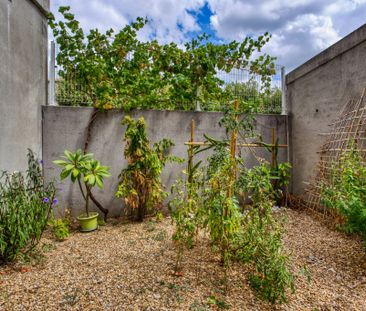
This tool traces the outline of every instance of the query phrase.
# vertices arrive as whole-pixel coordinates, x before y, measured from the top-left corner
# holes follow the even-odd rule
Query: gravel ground
[[[174,230],[167,218],[161,224],[150,221],[140,224],[110,224],[93,233],[84,234],[76,232],[64,242],[53,242],[44,237],[43,242],[44,258],[36,265],[22,265],[18,263],[13,266],[0,268],[0,310],[217,310],[226,308],[236,310],[366,310],[366,256],[359,239],[348,237],[340,233],[329,229],[317,220],[303,212],[290,210],[280,212],[287,216],[285,247],[292,257],[297,289],[296,293],[290,295],[288,305],[273,306],[258,299],[248,285],[245,267],[234,265],[229,273],[229,289],[226,298],[222,294],[222,271],[218,264],[218,258],[212,254],[205,242],[185,255],[183,276],[177,277],[172,275],[175,257],[175,249],[170,237]]]

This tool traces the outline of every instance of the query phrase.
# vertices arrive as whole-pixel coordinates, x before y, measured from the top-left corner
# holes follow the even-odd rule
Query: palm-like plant
[[[99,161],[93,159],[93,153],[84,154],[80,149],[73,153],[67,150],[64,151],[63,159],[52,161],[56,164],[64,168],[63,169],[60,174],[61,181],[70,176],[70,178],[73,183],[77,182],[83,197],[86,203],[85,208],[86,214],[89,218],[89,198],[93,201],[104,214],[104,218],[106,218],[108,213],[107,209],[103,208],[101,204],[96,200],[92,193],[92,188],[96,185],[102,189],[103,187],[104,178],[110,176],[109,167],[101,165]]]

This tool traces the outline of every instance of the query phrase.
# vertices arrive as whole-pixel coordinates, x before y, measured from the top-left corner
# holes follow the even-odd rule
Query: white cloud
[[[366,4],[366,0],[337,0],[324,7],[324,13],[328,15],[332,15],[342,13],[350,12],[355,10],[359,7],[365,4]]]
[[[360,26],[365,22],[366,10],[366,0],[339,0],[335,1],[329,0],[264,0],[260,1],[248,0],[208,0],[210,8],[213,13],[211,17],[211,25],[219,37],[230,39],[241,39],[247,35],[257,36],[268,30],[273,35],[265,51],[278,58],[278,62],[285,65],[290,70],[294,68],[337,41],[342,37]]]
[[[156,0],[152,1],[138,0],[93,0],[89,1],[71,0],[56,0],[52,2],[52,10],[55,12],[60,5],[70,5],[73,12],[80,21],[82,26],[88,29],[97,27],[102,30],[106,30],[110,28],[117,30],[138,17],[148,17],[150,21],[146,28],[140,34],[140,38],[144,40],[154,37],[161,42],[169,42],[174,41],[182,43],[186,39],[187,33],[192,32],[199,31],[200,28],[194,16],[188,13],[188,11],[197,11],[204,5],[204,0],[184,0],[180,1],[170,0]]]
[[[312,50],[320,50],[326,48],[341,38],[337,32],[333,27],[332,21],[329,16],[317,16],[313,14],[305,14],[297,17],[293,22],[289,22],[283,30],[283,31],[287,38],[292,36],[295,37],[305,39],[304,36],[309,39],[302,43],[309,43],[311,46],[305,45]]]

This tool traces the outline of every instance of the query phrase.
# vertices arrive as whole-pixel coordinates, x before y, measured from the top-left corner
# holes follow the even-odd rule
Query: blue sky
[[[286,66],[286,70],[290,71],[357,28],[366,23],[366,0],[220,0],[90,0],[86,1],[74,0],[51,0],[51,10],[55,13],[60,5],[70,5],[77,18],[85,29],[96,28],[104,30],[110,28],[119,29],[139,16],[148,17],[150,22],[139,35],[143,41],[153,37],[163,43],[173,41],[181,44],[197,34],[204,32],[210,34],[215,42],[224,42],[243,39],[246,35],[257,36],[267,31],[273,35],[264,51],[278,58],[278,63]]]

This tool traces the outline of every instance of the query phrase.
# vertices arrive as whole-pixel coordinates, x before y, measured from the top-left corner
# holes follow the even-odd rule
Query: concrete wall
[[[40,1],[32,0],[0,0],[0,7],[0,170],[22,170],[26,168],[26,157],[27,147],[41,155],[41,106],[46,104],[47,91],[47,22],[45,14],[49,7],[49,0]]]
[[[366,24],[291,72],[286,77],[288,110],[291,122],[290,138],[293,169],[292,192],[297,195],[301,194],[306,186],[305,182],[309,181],[313,175],[319,158],[317,153],[324,142],[324,137],[319,134],[329,132],[329,125],[339,114],[341,110],[348,100],[355,96],[359,96],[366,84]]]
[[[71,207],[75,215],[84,209],[84,204],[76,184],[74,188],[68,181],[64,183],[59,182],[60,168],[55,166],[52,161],[60,157],[65,149],[73,151],[84,146],[87,125],[93,110],[91,108],[61,107],[48,106],[43,108],[43,156],[46,180],[55,179],[62,190],[58,195],[61,205]],[[111,166],[112,177],[107,178],[104,191],[96,191],[96,195],[104,205],[110,209],[112,215],[120,215],[123,208],[121,199],[116,199],[114,195],[117,188],[119,172],[127,165],[123,155],[124,145],[122,139],[126,128],[119,124],[125,115],[117,110],[99,114],[93,127],[91,140],[88,151],[94,153],[96,159],[100,160],[103,165]],[[217,124],[223,114],[217,113],[170,111],[156,111],[152,110],[144,111],[135,110],[129,114],[134,117],[143,116],[147,122],[149,136],[152,142],[165,138],[171,138],[177,146],[172,148],[172,154],[186,159],[187,149],[183,142],[188,141],[190,134],[190,123],[193,118],[196,122],[196,140],[202,140],[204,132],[216,138],[225,137],[225,131]],[[266,142],[271,142],[271,131],[274,126],[281,143],[286,143],[286,116],[274,115],[257,115],[256,120],[257,132],[261,134]],[[163,172],[162,179],[168,191],[186,165],[169,164]],[[257,162],[247,149],[242,149],[247,164],[252,165]],[[261,148],[257,148],[256,153],[270,161],[270,153]],[[280,152],[280,160],[286,161],[288,151],[283,148]]]

